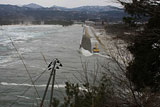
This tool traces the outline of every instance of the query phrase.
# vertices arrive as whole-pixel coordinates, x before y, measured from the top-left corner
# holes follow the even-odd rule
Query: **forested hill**
[[[98,19],[102,19],[110,21],[119,21],[125,15],[124,10],[116,7],[110,6],[85,6],[74,8],[67,8],[63,7],[53,6],[49,8],[45,8],[39,5],[33,4],[34,3],[26,5],[19,7],[21,6],[11,5],[0,5],[0,22],[11,21],[18,21],[16,22],[23,21],[39,21],[58,20],[70,20],[68,21],[75,20],[79,20],[83,21],[89,19],[97,18]]]

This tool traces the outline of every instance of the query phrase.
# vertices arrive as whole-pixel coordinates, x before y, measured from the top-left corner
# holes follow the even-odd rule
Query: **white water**
[[[0,85],[9,86],[21,86],[34,87],[32,86],[39,87],[46,87],[46,84],[36,85],[29,84],[23,83],[24,84],[13,83],[1,82]],[[65,86],[65,84],[57,84],[59,85],[54,85],[55,88],[64,88]],[[51,87],[51,85],[48,86]]]
[[[21,86],[34,87],[34,86],[37,87],[41,88],[46,87],[46,84],[36,85],[29,84],[23,83],[24,84],[13,83],[1,82],[0,85],[7,86]],[[59,85],[54,85],[54,88],[65,88],[66,85],[64,84],[57,84]],[[85,88],[81,87],[78,88],[81,90],[87,90]],[[52,87],[52,85],[49,85],[49,87]],[[17,95],[20,97],[23,97],[21,96]]]
[[[80,53],[85,56],[92,56],[94,54],[90,52],[91,51],[85,50],[85,49],[81,47],[80,49]]]
[[[59,59],[64,66],[57,71],[56,76],[56,83],[55,88],[64,88],[66,80],[72,83],[80,83],[73,75],[74,73],[79,79],[83,78],[78,73],[82,71],[82,63],[86,61],[90,62],[88,66],[88,70],[92,72],[95,60],[96,62],[98,57],[100,60],[104,58],[94,54],[82,48],[80,50],[82,54],[76,51],[79,50],[79,43],[81,40],[83,33],[83,28],[79,25],[75,25],[66,27],[49,25],[47,26],[29,26],[3,26],[3,32],[1,29],[0,36],[0,76],[1,74],[0,81],[0,95],[0,107],[6,107],[10,104],[15,101],[15,96],[24,98],[27,96],[26,100],[32,97],[35,92],[32,84],[28,84],[32,81],[28,81],[23,83],[21,82],[28,80],[29,78],[23,65],[9,39],[8,40],[8,36],[12,38],[16,47],[19,52],[23,57],[25,63],[31,76],[35,77],[43,72],[47,65],[44,61],[43,57],[40,52],[42,52],[46,59],[48,63],[55,58],[59,58]],[[46,71],[44,75],[35,83],[36,88],[42,97],[50,72],[51,71]],[[19,102],[12,107],[29,107],[26,105],[31,103],[27,102],[24,104],[18,101]],[[32,88],[28,92],[23,95],[20,94],[28,87]],[[61,92],[55,92],[55,95],[62,94]],[[82,89],[84,88],[79,87]]]
[[[88,57],[93,55],[97,55],[101,57],[107,58],[111,58],[111,57],[107,55],[103,55],[99,53],[91,53],[90,51],[86,50],[85,49],[81,47],[80,49],[80,53],[85,56]]]

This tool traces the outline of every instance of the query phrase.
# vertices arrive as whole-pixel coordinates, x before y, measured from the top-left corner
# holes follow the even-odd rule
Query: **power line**
[[[51,71],[47,84],[47,85],[45,89],[44,94],[42,98],[42,100],[40,104],[40,107],[43,107],[43,105],[48,89],[48,88],[50,84],[52,78],[52,82],[51,91],[50,102],[49,107],[51,107],[52,106],[53,96],[54,85],[56,72],[56,69],[59,69],[60,66],[62,66],[62,65],[58,59],[54,59],[48,66],[48,70],[52,70]],[[60,65],[56,65],[57,64],[58,64]]]
[[[40,97],[40,96],[38,92],[38,91],[35,86],[32,78],[30,73],[27,68],[26,64],[25,64],[22,56],[19,52],[14,43],[12,39],[8,36],[8,37],[10,40],[18,55],[24,66],[29,77],[31,81],[32,85],[33,85],[37,95],[38,95],[39,99]]]

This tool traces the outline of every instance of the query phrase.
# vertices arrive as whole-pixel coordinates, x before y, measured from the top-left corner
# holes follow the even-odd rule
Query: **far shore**
[[[73,21],[61,20],[48,20],[46,21],[0,21],[0,24],[1,26],[6,25],[58,25],[67,26],[72,25],[75,23]]]

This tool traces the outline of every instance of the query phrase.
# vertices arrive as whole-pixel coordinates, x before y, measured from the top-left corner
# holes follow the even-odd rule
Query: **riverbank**
[[[132,57],[131,53],[127,50],[128,44],[126,41],[121,38],[116,38],[116,36],[118,36],[113,33],[107,33],[105,27],[101,26],[103,27],[90,26],[91,29],[94,34],[94,35],[96,39],[99,43],[104,52],[109,56],[111,57],[109,58],[112,58],[116,60],[120,63],[125,65],[129,65],[127,64],[131,61]]]

